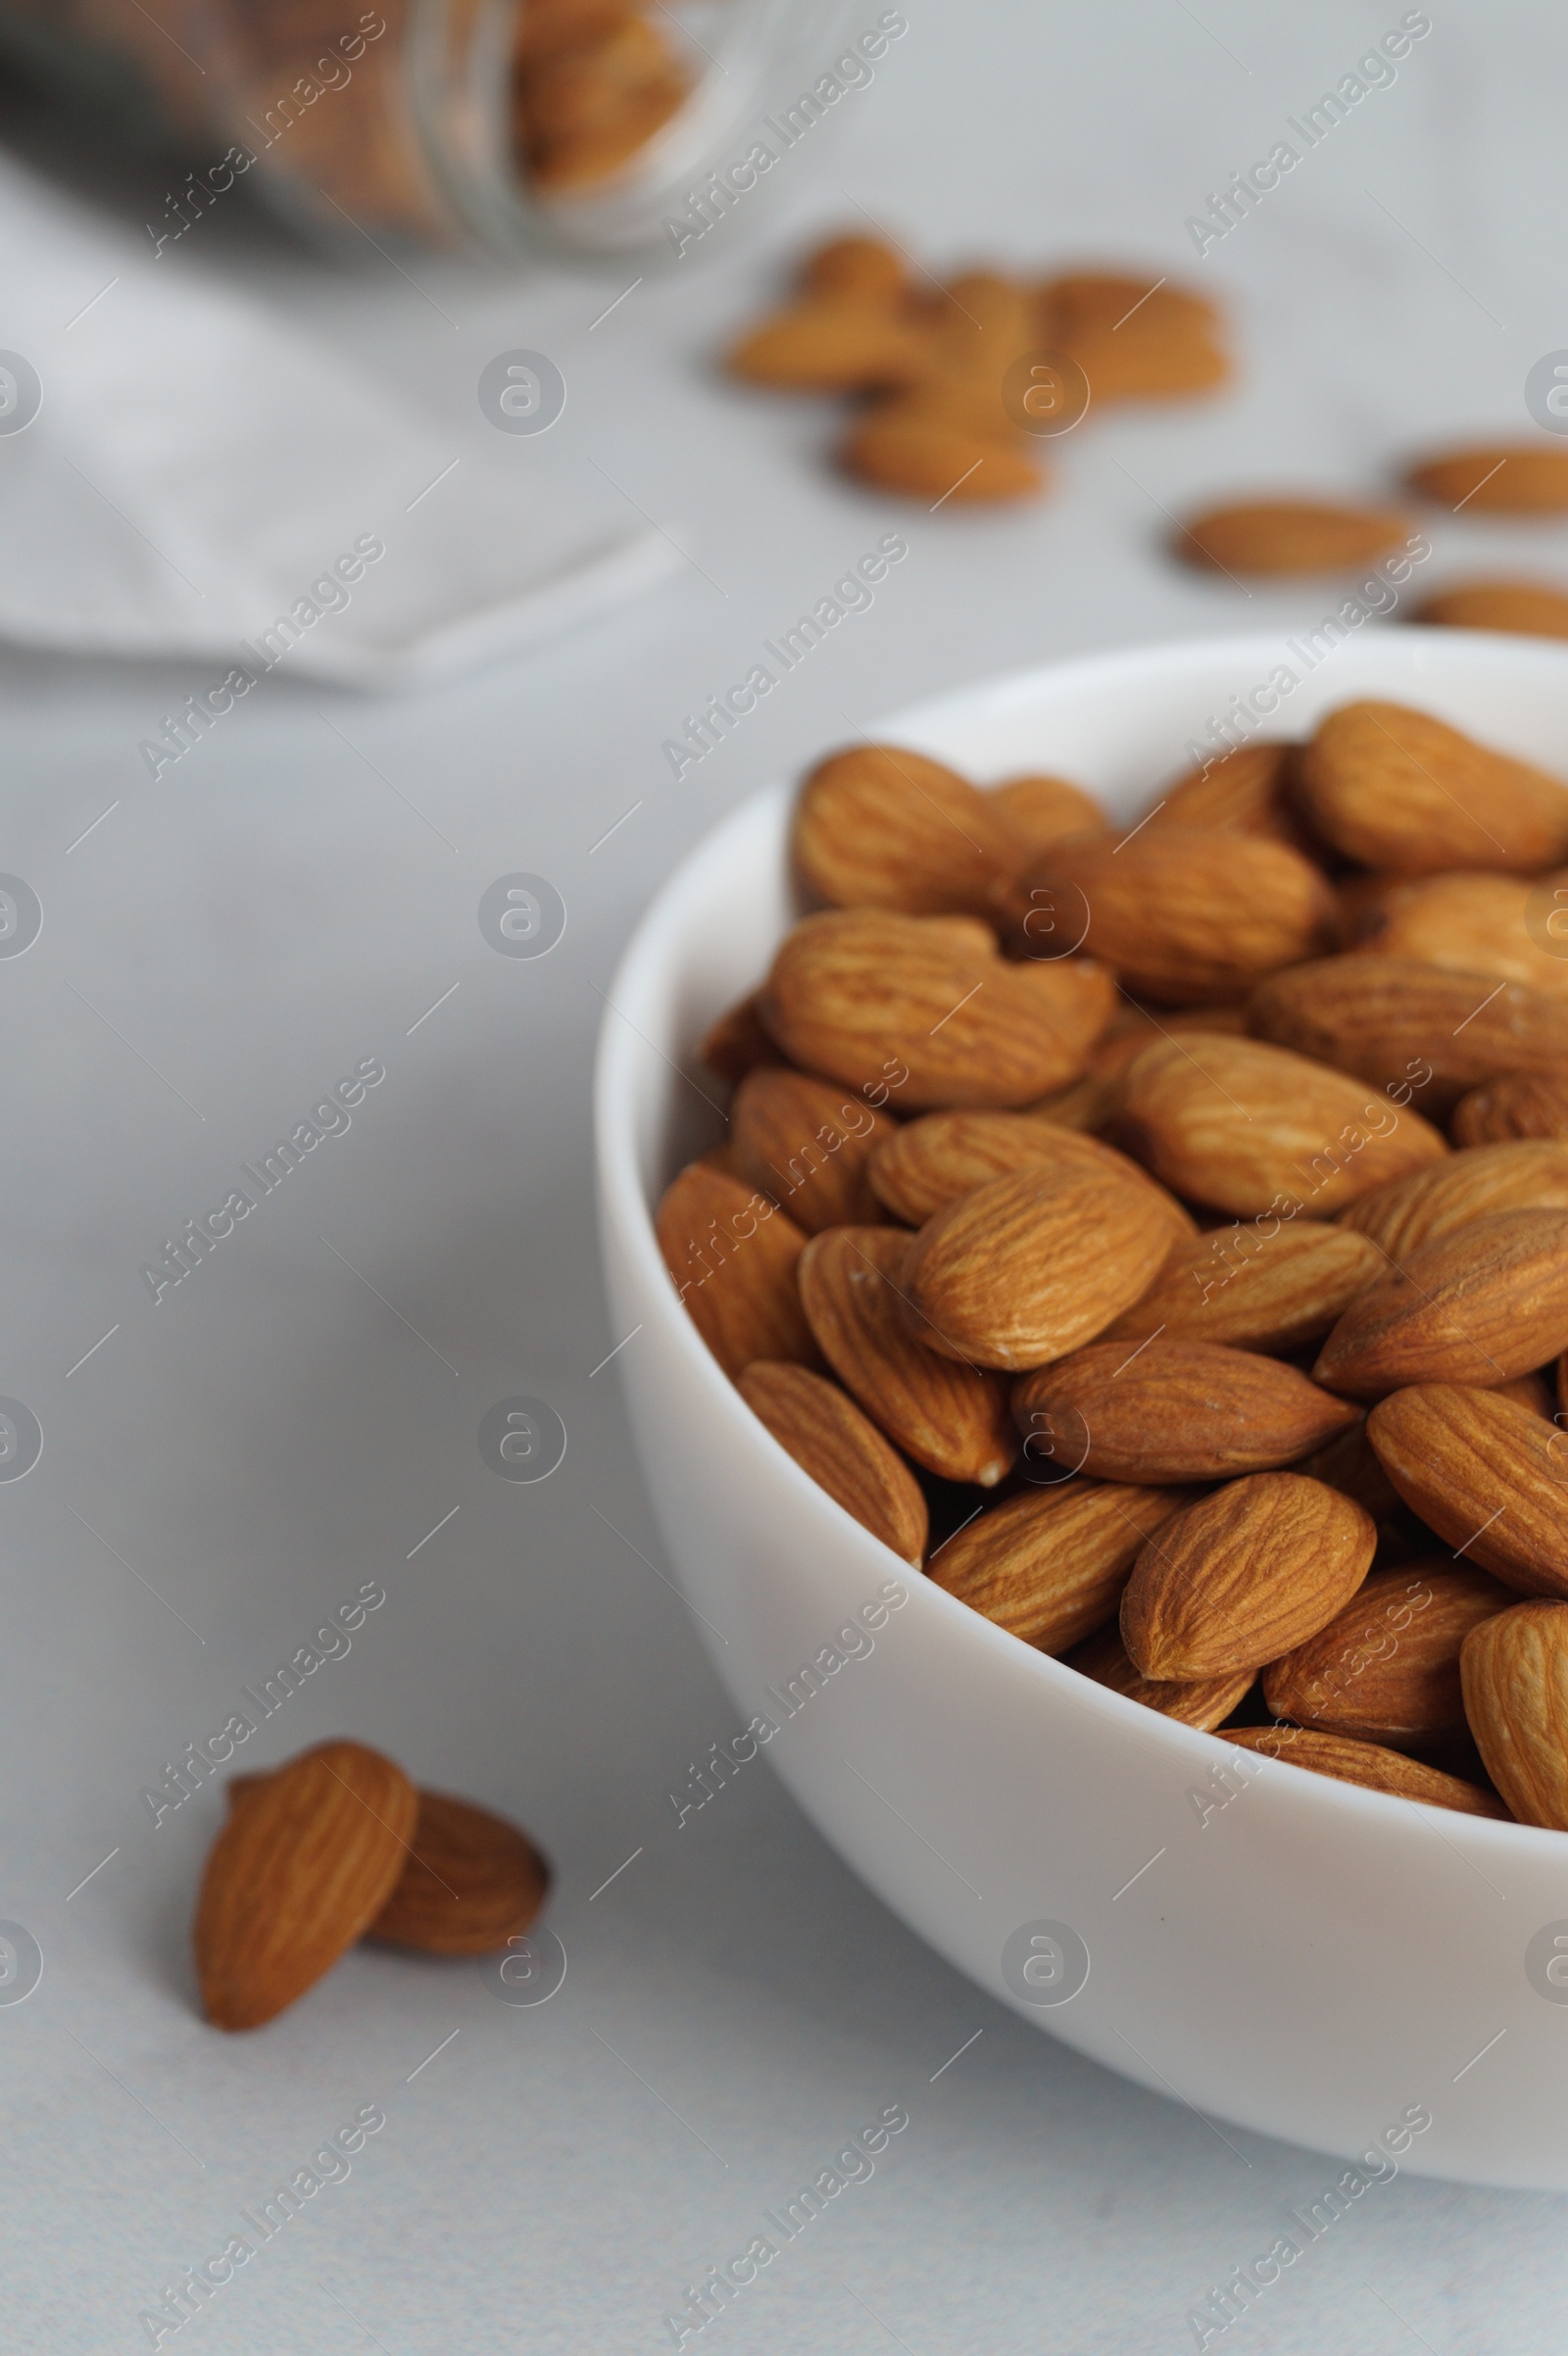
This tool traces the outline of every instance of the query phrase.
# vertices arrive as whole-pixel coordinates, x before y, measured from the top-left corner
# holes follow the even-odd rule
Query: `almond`
[[[1396,1489],[1422,1520],[1458,1552],[1524,1595],[1568,1596],[1568,1441],[1533,1411],[1485,1389],[1426,1384],[1396,1393],[1371,1409],[1367,1435]]]
[[[764,1196],[721,1172],[693,1163],[677,1176],[661,1201],[655,1224],[660,1250],[679,1295],[710,1350],[731,1379],[755,1358],[786,1358],[812,1365],[819,1362],[799,1300],[795,1270],[807,1239],[802,1229]]]
[[[1108,834],[1076,836],[1057,843],[1040,864],[1027,866],[1006,890],[1004,904],[1021,955],[1039,954],[1041,946],[1079,946],[1115,967],[1129,989],[1141,997],[1174,1005],[1237,999],[1275,968],[1314,956],[1330,944],[1334,899],[1320,871],[1286,844],[1262,838],[1183,826],[1142,831],[1117,842]]]
[[[1480,580],[1454,585],[1427,600],[1410,617],[1416,622],[1430,625],[1499,631],[1555,638],[1568,637],[1568,592],[1554,585],[1525,580]]]
[[[935,505],[1005,502],[1038,495],[1049,477],[1036,458],[1003,440],[1000,433],[981,432],[934,413],[928,402],[902,400],[873,406],[853,423],[841,446],[840,461],[848,472],[879,489],[922,499]]]
[[[1013,1418],[1036,1453],[1048,1452],[1100,1478],[1156,1484],[1223,1479],[1291,1463],[1359,1421],[1356,1409],[1320,1389],[1298,1371],[1266,1357],[1222,1346],[1158,1339],[1135,1349],[1121,1342],[1092,1344],[1069,1358],[1025,1376],[1013,1387]]]
[[[1547,515],[1568,511],[1568,451],[1548,443],[1498,443],[1464,447],[1433,457],[1411,468],[1407,480],[1414,492],[1455,511],[1465,507],[1473,514]]]
[[[1342,707],[1324,718],[1302,755],[1296,784],[1302,806],[1321,834],[1348,857],[1367,866],[1414,876],[1462,869],[1526,873],[1560,863],[1568,853],[1568,789],[1542,769],[1480,743],[1428,713],[1387,702],[1365,701]]]
[[[995,937],[973,919],[918,917],[868,909],[832,911],[800,922],[782,945],[763,990],[763,1013],[769,1029],[795,1062],[853,1087],[880,1079],[901,1089],[901,1107],[916,1110],[951,1104],[1017,1105],[1079,1075],[1114,1003],[1114,984],[1102,967],[1083,959],[1044,964],[1004,963]]]
[[[1505,1821],[1508,1810],[1487,1790],[1381,1745],[1315,1731],[1286,1726],[1223,1729],[1220,1739],[1302,1769],[1416,1802]]]
[[[1177,1194],[1241,1216],[1287,1217],[1302,1209],[1320,1216],[1448,1153],[1444,1139],[1420,1115],[1378,1098],[1366,1086],[1282,1048],[1228,1036],[1186,1034],[1145,1049],[1127,1074],[1114,1136]]]
[[[1238,575],[1278,576],[1354,570],[1401,549],[1412,527],[1407,516],[1392,510],[1342,506],[1321,502],[1277,499],[1230,504],[1204,511],[1179,529],[1172,551],[1186,562]]]
[[[925,1497],[904,1462],[862,1411],[836,1385],[790,1363],[756,1361],[741,1375],[738,1387],[747,1403],[795,1461],[854,1518],[912,1566],[919,1569],[926,1545],[928,1518]]]
[[[1469,1149],[1358,1199],[1343,1214],[1342,1226],[1366,1234],[1393,1260],[1401,1260],[1413,1250],[1503,1210],[1568,1210],[1568,1142],[1531,1140]]]
[[[1230,364],[1219,338],[1217,308],[1200,296],[1159,280],[1115,273],[1079,272],[1060,275],[1046,283],[1039,291],[1037,340],[1044,348],[1061,350],[1077,363],[1090,382],[1092,400],[1102,405],[1119,400],[1179,397],[1212,390],[1230,375]]]
[[[1252,1683],[1253,1671],[1249,1668],[1192,1682],[1153,1680],[1143,1677],[1132,1662],[1114,1621],[1065,1655],[1066,1665],[1135,1702],[1203,1731],[1213,1731],[1237,1708]]]
[[[814,297],[784,309],[749,331],[729,350],[726,365],[730,373],[751,384],[790,391],[817,393],[857,392],[908,382],[920,376],[931,365],[928,339],[892,310],[850,299]]]
[[[1104,1330],[1104,1339],[1138,1342],[1162,1334],[1173,1340],[1197,1340],[1286,1355],[1323,1337],[1354,1299],[1385,1267],[1384,1255],[1365,1238],[1344,1227],[1298,1217],[1264,1242],[1254,1227],[1218,1229],[1178,1244],[1147,1294]]]
[[[206,2017],[226,2031],[258,2027],[276,2016],[321,1977],[375,1920],[400,1877],[416,1827],[417,1804],[414,1785],[392,1761],[357,1742],[332,1741],[301,1753],[232,1808],[207,1858],[193,1934],[196,1965]]]
[[[811,770],[796,806],[792,841],[795,860],[809,889],[834,906],[892,908],[914,914],[953,912],[987,913],[996,891],[1023,859],[1023,846],[995,803],[953,770],[906,748],[869,744],[833,754]]]
[[[1175,1514],[1142,1548],[1121,1600],[1120,1631],[1134,1665],[1148,1678],[1188,1682],[1259,1667],[1314,1635],[1346,1604],[1368,1574],[1377,1543],[1372,1517],[1340,1492],[1292,1472],[1263,1472],[1233,1481]]]
[[[733,1108],[731,1141],[742,1177],[776,1201],[808,1235],[831,1225],[878,1221],[881,1213],[868,1177],[869,1160],[882,1142],[896,1134],[895,1125],[844,1088],[779,1067],[753,1070],[742,1082]]]
[[[1403,1104],[1418,1092],[1423,1108],[1438,1117],[1475,1084],[1510,1071],[1556,1072],[1568,1063],[1568,1001],[1515,984],[1498,985],[1494,975],[1460,973],[1421,962],[1357,953],[1283,970],[1258,985],[1250,1002],[1250,1024],[1260,1037],[1363,1077]]]
[[[1066,780],[1052,775],[1030,773],[1008,779],[991,790],[990,795],[1026,858],[1037,858],[1066,836],[1108,828],[1106,813],[1086,791]]]
[[[522,1831],[473,1802],[421,1790],[411,1848],[389,1898],[368,1928],[370,1938],[435,1955],[470,1955],[491,1952],[526,1932],[543,1903],[551,1878],[549,1868]]]
[[[1568,1140],[1568,1076],[1545,1071],[1506,1073],[1465,1094],[1453,1112],[1451,1131],[1455,1144],[1465,1148],[1529,1139]]]
[[[936,1212],[995,1179],[1029,1166],[1081,1170],[1142,1185],[1161,1210],[1175,1240],[1197,1233],[1190,1214],[1135,1162],[1101,1141],[1021,1113],[962,1109],[927,1114],[884,1136],[871,1158],[870,1183],[879,1200],[899,1218],[920,1226]]]
[[[1155,802],[1144,823],[1151,831],[1179,825],[1271,840],[1314,856],[1313,839],[1294,806],[1290,786],[1299,747],[1286,742],[1258,741],[1186,773],[1174,781]]]
[[[813,1238],[801,1258],[800,1292],[812,1331],[834,1371],[877,1426],[917,1463],[944,1478],[993,1487],[1010,1467],[1019,1447],[1009,1422],[1006,1384],[1003,1377],[953,1362],[914,1338],[906,1321],[900,1286],[910,1239],[902,1229],[842,1227]]]
[[[1568,1608],[1556,1600],[1522,1603],[1484,1621],[1466,1637],[1460,1656],[1465,1712],[1489,1773],[1519,1822],[1568,1831]]]
[[[897,302],[906,289],[906,267],[900,254],[884,240],[852,233],[827,241],[807,258],[799,273],[799,288],[804,297],[890,304]]]
[[[1541,1371],[1533,1371],[1500,1383],[1488,1386],[1500,1398],[1510,1400],[1554,1423],[1558,1401],[1552,1385]],[[1559,1359],[1559,1371],[1564,1361]]]
[[[1088,1068],[1081,1080],[1024,1108],[1032,1118],[1080,1131],[1110,1128],[1122,1109],[1125,1074],[1142,1051],[1159,1037],[1168,1038],[1191,1031],[1246,1033],[1245,1006],[1220,1004],[1189,1009],[1162,1009],[1159,1021],[1125,998],[1106,1032],[1091,1051]]]
[[[1336,1392],[1368,1401],[1419,1384],[1496,1384],[1531,1370],[1568,1345],[1568,1212],[1526,1210],[1495,1213],[1407,1252],[1348,1307],[1325,1342],[1312,1372],[1315,1380]]]
[[[1185,1502],[1185,1491],[1070,1480],[1058,1486],[1015,1497],[967,1524],[934,1553],[927,1572],[935,1584],[1033,1646],[1050,1653],[1059,1652],[1099,1627],[1113,1610],[1141,1546]]]
[[[1549,896],[1558,888],[1568,903],[1568,876],[1550,875],[1536,882],[1500,874],[1455,873],[1410,880],[1378,879],[1374,890],[1361,894],[1342,934],[1343,947],[1419,960],[1470,973],[1494,975],[1548,994],[1568,995],[1568,959],[1553,949],[1549,932],[1540,944],[1530,928],[1545,899],[1547,927],[1555,911]]]
[[[760,1021],[758,993],[753,992],[722,1013],[704,1035],[697,1054],[709,1072],[733,1087],[750,1071],[759,1064],[779,1064],[782,1060],[780,1052]]]
[[[1146,1184],[1107,1169],[1037,1162],[984,1185],[936,1213],[917,1234],[905,1262],[903,1284],[913,1322],[933,1349],[965,1362],[1016,1371],[1044,1365],[1087,1343],[1147,1289],[1171,1250],[1171,1223]]]
[[[1021,283],[994,271],[975,270],[956,277],[933,315],[933,340],[939,372],[999,384],[1013,361],[1032,347],[1037,335],[1036,304],[1030,290]]]
[[[1428,1559],[1373,1572],[1355,1595],[1316,1634],[1270,1664],[1263,1677],[1266,1705],[1276,1716],[1325,1731],[1400,1748],[1435,1744],[1465,1731],[1466,1719],[1460,1686],[1460,1648],[1471,1630],[1515,1601],[1511,1592],[1469,1564]]]

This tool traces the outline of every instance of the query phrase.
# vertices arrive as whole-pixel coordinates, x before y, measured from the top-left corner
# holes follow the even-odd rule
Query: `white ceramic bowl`
[[[809,1480],[752,1415],[699,1340],[659,1259],[650,1209],[679,1163],[722,1134],[693,1045],[715,1014],[759,980],[797,912],[785,855],[791,786],[747,802],[685,861],[644,917],[611,990],[596,1072],[602,1242],[617,1336],[638,1329],[619,1358],[639,1452],[674,1566],[743,1726],[758,1713],[780,1723],[765,1752],[807,1814],[867,1884],[936,1949],[1004,2003],[1113,2069],[1221,2118],[1340,2154],[1390,2147],[1417,2173],[1527,2187],[1568,2188],[1568,2140],[1560,2106],[1568,2042],[1568,1837],[1429,1809],[1261,1759],[1136,1706],[1015,1640],[903,1565]],[[1265,637],[1198,642],[1093,658],[987,683],[898,715],[875,732],[950,761],[982,783],[1030,767],[1077,778],[1125,815],[1184,765],[1187,742],[1283,663],[1298,675],[1263,733],[1305,735],[1326,709],[1370,694],[1426,708],[1504,748],[1568,772],[1568,651],[1490,634],[1383,629],[1346,640],[1309,672],[1298,648]],[[908,1592],[873,1633],[854,1617],[892,1579]],[[785,1715],[790,1679],[824,1652],[818,1683]],[[1432,2120],[1412,2135],[1398,2126],[1406,2111]]]

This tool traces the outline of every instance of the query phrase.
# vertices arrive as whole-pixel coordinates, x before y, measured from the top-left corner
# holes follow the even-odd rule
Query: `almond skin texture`
[[[1221,1740],[1312,1772],[1419,1803],[1505,1821],[1509,1812],[1492,1792],[1390,1748],[1325,1732],[1283,1726],[1222,1730]]]
[[[1531,1409],[1484,1389],[1426,1384],[1396,1393],[1371,1409],[1367,1434],[1395,1488],[1427,1526],[1464,1556],[1521,1594],[1568,1597],[1568,1440]]]
[[[1303,807],[1323,837],[1363,865],[1408,876],[1462,869],[1526,873],[1559,864],[1568,853],[1568,789],[1547,773],[1479,743],[1430,714],[1390,703],[1370,701],[1348,705],[1326,716],[1302,754],[1296,786]]]
[[[925,1497],[906,1465],[879,1431],[845,1393],[832,1383],[789,1363],[758,1361],[745,1371],[737,1384],[744,1399],[788,1453],[855,1519],[917,1570],[921,1565],[927,1538],[928,1518]]]
[[[1495,975],[1459,973],[1425,962],[1355,953],[1292,968],[1262,981],[1249,1001],[1249,1025],[1257,1036],[1365,1078],[1402,1104],[1415,1101],[1432,1118],[1442,1117],[1472,1086],[1509,1071],[1558,1073],[1568,1064],[1568,1001],[1513,983],[1498,988]]]
[[[1186,1491],[1071,1481],[1011,1498],[968,1524],[938,1550],[929,1567],[929,1577],[953,1595],[1041,1650],[1057,1654],[1102,1624],[1117,1602],[1139,1549],[1186,1500]]]
[[[996,804],[949,767],[903,747],[864,745],[838,752],[817,764],[805,783],[795,810],[791,849],[801,875],[815,895],[834,906],[885,908],[914,914],[965,912],[987,915],[995,890],[1020,861],[1024,850]]]
[[[928,1327],[928,1346],[966,1362],[1017,1372],[1051,1363],[1089,1341],[1147,1289],[1171,1250],[1171,1226],[1146,1185],[1106,1170],[1035,1163],[983,1186],[936,1214],[916,1235],[904,1267],[904,1287],[916,1332]]]
[[[1342,937],[1342,947],[1408,958],[1470,973],[1491,974],[1549,995],[1568,995],[1568,956],[1553,954],[1549,932],[1539,942],[1530,925],[1554,918],[1568,901],[1568,877],[1553,874],[1536,881],[1496,874],[1455,873],[1417,879],[1382,881],[1360,896]],[[1554,888],[1563,897],[1553,906]]]
[[[1412,467],[1407,478],[1410,488],[1419,495],[1453,510],[1507,515],[1550,515],[1568,512],[1568,451],[1550,444],[1501,443],[1467,447],[1441,454]]]
[[[1334,1326],[1313,1369],[1314,1380],[1344,1395],[1369,1400],[1420,1384],[1473,1384],[1487,1388],[1532,1370],[1568,1345],[1568,1211],[1499,1212],[1411,1251],[1357,1298]]]
[[[1518,1604],[1481,1624],[1465,1639],[1460,1662],[1466,1715],[1489,1773],[1519,1822],[1568,1831],[1568,1607],[1559,1601]]]
[[[875,1222],[881,1214],[867,1175],[870,1156],[896,1126],[844,1088],[779,1067],[762,1067],[748,1075],[737,1092],[732,1117],[731,1143],[743,1179],[774,1199],[804,1232],[811,1235],[830,1225]]]
[[[390,1897],[369,1927],[368,1936],[391,1944],[433,1954],[469,1955],[491,1952],[526,1932],[542,1905],[551,1880],[549,1868],[523,1833],[498,1815],[461,1798],[420,1791],[412,1848]]]
[[[392,1761],[359,1742],[334,1740],[301,1754],[233,1805],[208,1855],[194,1927],[195,1961],[206,2017],[218,2028],[233,2031],[258,2027],[279,2014],[319,1979],[376,1919],[402,1874],[416,1827],[417,1802],[414,1785]]]
[[[1181,825],[1282,842],[1313,857],[1314,843],[1291,797],[1290,784],[1299,748],[1293,743],[1262,741],[1250,744],[1208,765],[1184,773],[1157,799],[1145,822],[1148,832]]]
[[[1271,1664],[1263,1674],[1264,1698],[1275,1716],[1316,1729],[1400,1748],[1429,1746],[1463,1733],[1466,1725],[1459,1671],[1461,1645],[1473,1628],[1516,1602],[1510,1591],[1472,1566],[1439,1557],[1373,1572],[1350,1601],[1321,1631]]]
[[[1463,1097],[1452,1114],[1451,1133],[1456,1146],[1466,1148],[1530,1139],[1568,1141],[1568,1074],[1513,1072],[1480,1086]]]
[[[731,1087],[738,1084],[751,1069],[762,1064],[781,1065],[781,1053],[763,1026],[759,1008],[759,994],[753,992],[724,1012],[707,1031],[699,1047],[699,1058],[709,1071]]]
[[[1159,1207],[1175,1240],[1196,1235],[1195,1222],[1170,1194],[1124,1154],[1100,1141],[1021,1113],[978,1110],[954,1110],[925,1115],[887,1135],[872,1156],[869,1180],[879,1200],[898,1217],[919,1226],[937,1212],[992,1180],[1032,1165],[1086,1171],[1142,1185]]]
[[[892,1082],[902,1111],[956,1104],[1018,1105],[1079,1076],[1114,1006],[1114,984],[1103,968],[1087,960],[1059,960],[1050,964],[1004,964],[995,938],[974,918],[922,918],[870,909],[834,911],[807,918],[793,929],[777,955],[762,997],[763,1020],[794,1062],[852,1087]]]
[[[753,385],[797,392],[856,392],[910,382],[930,367],[929,341],[890,309],[850,300],[815,297],[781,311],[749,331],[729,350],[728,372]]]
[[[785,1358],[815,1367],[820,1361],[799,1301],[795,1271],[807,1239],[802,1229],[763,1195],[718,1170],[692,1163],[676,1177],[661,1201],[655,1223],[660,1250],[679,1295],[710,1350],[732,1379],[756,1358]]]
[[[1391,1259],[1400,1260],[1411,1251],[1503,1210],[1568,1210],[1568,1145],[1549,1141],[1511,1142],[1467,1151],[1355,1201],[1343,1214],[1342,1226],[1369,1236]]]
[[[1455,585],[1426,601],[1410,618],[1421,624],[1499,631],[1555,638],[1568,638],[1568,592],[1549,584],[1524,580],[1489,580]]]
[[[1109,823],[1103,809],[1086,792],[1069,781],[1050,775],[1030,773],[1011,778],[989,790],[991,797],[1027,858],[1037,858],[1066,836],[1107,829]]]
[[[1341,1493],[1298,1474],[1269,1471],[1234,1481],[1180,1511],[1140,1552],[1121,1602],[1120,1633],[1139,1673],[1155,1680],[1187,1682],[1258,1667],[1318,1632],[1353,1595],[1370,1569],[1377,1541],[1372,1517]]]
[[[1117,842],[1109,835],[1073,837],[1059,843],[1008,890],[1005,904],[1022,956],[1074,943],[1115,968],[1128,988],[1140,997],[1170,1005],[1236,1000],[1275,968],[1318,955],[1330,944],[1334,900],[1322,873],[1288,845],[1262,838],[1182,826],[1146,830]]]
[[[1013,1387],[1013,1417],[1033,1451],[1106,1480],[1160,1484],[1220,1480],[1290,1464],[1359,1421],[1356,1409],[1324,1392],[1296,1370],[1263,1356],[1220,1346],[1158,1339],[1131,1354],[1127,1343],[1095,1343],[1059,1363],[1025,1376]]]
[[[1172,551],[1185,562],[1239,575],[1280,576],[1354,570],[1401,548],[1411,528],[1407,516],[1390,510],[1352,508],[1309,501],[1271,500],[1217,507],[1200,514],[1179,530]]]
[[[910,1239],[903,1229],[844,1227],[827,1231],[810,1242],[801,1259],[800,1292],[812,1331],[835,1373],[880,1430],[919,1465],[947,1479],[992,1487],[1007,1472],[1019,1448],[1008,1415],[1008,1391],[1004,1377],[958,1364],[935,1351],[910,1332],[900,1287]]]
[[[1418,1113],[1398,1107],[1361,1083],[1273,1045],[1227,1036],[1188,1034],[1145,1049],[1126,1075],[1115,1138],[1177,1194],[1240,1216],[1290,1214],[1290,1206],[1322,1218],[1353,1199],[1448,1153],[1446,1142]]]
[[[1161,1333],[1171,1340],[1195,1340],[1286,1355],[1323,1337],[1354,1299],[1385,1269],[1385,1256],[1365,1238],[1347,1228],[1299,1217],[1284,1225],[1265,1243],[1253,1228],[1220,1228],[1177,1246],[1148,1293],[1104,1330],[1104,1339],[1138,1343]]]
[[[1113,1622],[1064,1655],[1066,1665],[1139,1704],[1207,1732],[1219,1727],[1240,1703],[1252,1683],[1254,1672],[1250,1668],[1193,1682],[1152,1680],[1142,1677],[1129,1657],[1117,1624]]]

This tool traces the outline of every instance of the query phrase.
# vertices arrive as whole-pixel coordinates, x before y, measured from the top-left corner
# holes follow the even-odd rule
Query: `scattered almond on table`
[[[792,855],[812,907],[786,935],[759,988],[709,1032],[705,1060],[735,1093],[730,1141],[678,1175],[659,1207],[658,1237],[674,1284],[715,1357],[785,1452],[862,1526],[968,1607],[1113,1693],[1313,1772],[1457,1811],[1568,1830],[1568,786],[1543,768],[1423,712],[1368,700],[1328,712],[1305,744],[1255,744],[1176,780],[1130,830],[1049,765],[987,788],[906,747],[861,745],[819,762],[799,797]],[[886,300],[892,268],[842,249],[818,260],[812,301],[857,277]]]

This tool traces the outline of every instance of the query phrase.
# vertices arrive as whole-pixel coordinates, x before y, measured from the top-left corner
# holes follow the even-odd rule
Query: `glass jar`
[[[359,231],[382,243],[486,247],[505,256],[535,252],[675,259],[742,201],[832,107],[873,78],[876,61],[907,26],[900,11],[861,0],[859,30],[851,31],[852,0],[0,0],[0,52],[36,78],[111,111],[126,133],[179,150],[184,176],[149,232],[156,250],[187,228],[243,174],[301,226],[346,240]]]

